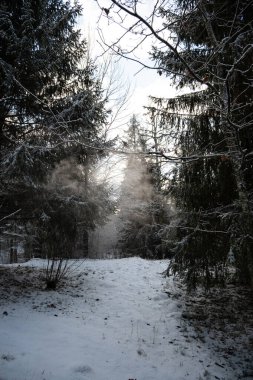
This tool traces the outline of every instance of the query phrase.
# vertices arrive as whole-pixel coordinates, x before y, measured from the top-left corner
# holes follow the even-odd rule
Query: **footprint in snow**
[[[15,357],[13,355],[9,354],[3,354],[1,357],[1,359],[7,361],[7,362],[15,360]]]
[[[140,347],[137,351],[137,352],[139,356],[147,357],[147,355],[145,351],[141,348]]]
[[[91,367],[87,365],[81,365],[77,367],[74,370],[74,372],[84,374],[84,375],[86,374],[90,374],[92,371],[93,373],[93,371]]]

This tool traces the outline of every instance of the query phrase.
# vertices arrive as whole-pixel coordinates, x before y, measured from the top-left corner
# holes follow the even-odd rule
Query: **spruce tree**
[[[121,185],[121,193],[119,201],[119,215],[123,222],[123,226],[120,231],[121,237],[121,242],[120,247],[124,255],[133,256],[138,256],[151,259],[163,258],[168,255],[168,251],[163,246],[161,237],[159,234],[164,224],[168,222],[170,218],[168,206],[159,193],[157,183],[157,173],[155,169],[155,164],[146,155],[146,137],[140,124],[137,120],[135,116],[130,119],[128,131],[128,153],[126,166],[124,174],[124,178]]]
[[[93,228],[96,219],[103,219],[103,206],[99,200],[103,198],[101,185],[97,186],[92,177],[93,166],[104,154],[104,148],[110,146],[102,135],[107,116],[101,83],[96,78],[96,68],[88,57],[86,43],[81,37],[80,31],[76,30],[76,17],[81,14],[81,7],[77,3],[73,5],[63,0],[17,0],[11,1],[3,0],[0,5],[0,182],[1,215],[6,216],[19,209],[17,216],[22,224],[30,221],[37,243],[50,234],[52,242],[58,246],[58,251],[66,252],[66,247],[74,246],[73,241],[77,224],[81,223],[84,229]],[[72,224],[71,235],[64,233],[69,238],[70,246],[60,237],[68,223]],[[66,221],[66,226],[61,225]]]
[[[176,36],[180,50],[163,52],[154,48],[153,57],[176,84],[180,87],[187,85],[194,89],[197,85],[196,77],[207,87],[203,90],[169,100],[164,107],[164,116],[169,129],[176,131],[176,144],[181,156],[187,158],[176,168],[172,184],[172,194],[176,197],[178,205],[186,213],[180,234],[181,242],[175,251],[174,270],[186,271],[188,283],[194,285],[198,279],[204,278],[206,285],[223,277],[227,263],[227,255],[232,246],[235,257],[240,280],[246,283],[250,282],[253,275],[252,243],[249,238],[252,227],[252,210],[250,201],[253,185],[251,176],[252,166],[250,155],[253,147],[251,118],[252,114],[252,88],[250,84],[252,73],[252,65],[250,64],[251,50],[248,44],[253,32],[252,17],[248,15],[252,12],[252,3],[244,0],[232,3],[225,1],[209,2],[204,0],[199,2],[191,1],[178,1],[173,12],[168,9],[161,9],[161,15],[167,24],[173,19],[175,23],[170,28]],[[190,71],[183,65],[183,60],[187,61]],[[241,228],[238,223],[238,213],[240,222]]]
[[[252,231],[253,227],[252,208],[252,151],[253,146],[252,131],[252,37],[253,31],[252,0],[240,0],[232,2],[228,0],[179,0],[167,2],[157,0],[150,15],[141,14],[141,1],[111,0],[115,7],[111,12],[115,18],[121,17],[125,14],[134,18],[128,33],[139,34],[140,42],[152,35],[156,44],[150,52],[159,75],[169,77],[177,88],[186,87],[191,94],[168,100],[164,107],[164,121],[169,132],[174,138],[178,157],[171,155],[167,159],[178,163],[173,185],[178,202],[183,210],[189,213],[190,219],[197,213],[198,217],[188,228],[188,241],[193,240],[193,248],[187,256],[188,249],[180,249],[181,253],[175,255],[175,268],[179,267],[193,278],[201,278],[201,272],[210,284],[209,277],[218,272],[214,266],[223,266],[229,244],[234,254],[239,278],[245,283],[253,283]],[[197,231],[209,234],[217,244],[224,247],[224,253],[212,259],[214,248],[206,249],[206,237],[198,247],[198,258],[194,256]],[[113,46],[116,52],[118,46],[120,54],[136,60],[132,55],[137,45],[128,50],[123,51],[120,47],[126,34],[124,29],[124,33]],[[185,247],[186,238],[182,238],[178,247]],[[160,111],[161,100],[157,100],[154,107]],[[214,221],[204,219],[208,216],[218,215]],[[226,235],[226,240],[216,237]],[[232,192],[227,195],[230,184]],[[207,190],[210,183],[210,192]]]

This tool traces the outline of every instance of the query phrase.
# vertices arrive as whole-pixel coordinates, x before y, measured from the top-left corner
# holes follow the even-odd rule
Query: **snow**
[[[32,260],[27,263],[16,266],[12,280],[1,289],[0,314],[0,380],[164,380],[239,379],[234,371],[220,355],[216,356],[209,343],[197,340],[190,326],[186,332],[185,323],[182,317],[182,299],[168,296],[167,291],[174,293],[178,291],[176,282],[172,278],[168,281],[161,274],[167,267],[168,261],[148,261],[138,258],[112,260],[85,260],[77,267],[69,280],[56,291],[43,291],[41,280],[35,281],[34,272],[40,272],[45,262],[41,260]],[[5,265],[0,270],[11,268]]]

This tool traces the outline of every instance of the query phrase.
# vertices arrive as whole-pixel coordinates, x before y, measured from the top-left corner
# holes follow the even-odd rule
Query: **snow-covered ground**
[[[56,291],[43,291],[41,280],[36,280],[35,274],[43,265],[43,260],[34,260],[16,267],[0,267],[1,290],[0,313],[0,380],[179,380],[224,379],[229,380],[238,379],[242,369],[238,367],[238,371],[226,360],[226,356],[213,349],[210,339],[200,339],[194,327],[189,325],[187,318],[183,318],[184,302],[182,295],[177,297],[179,289],[173,279],[167,280],[161,274],[167,267],[167,261],[148,261],[138,258],[130,258],[115,260],[85,260],[75,271],[71,279]]]

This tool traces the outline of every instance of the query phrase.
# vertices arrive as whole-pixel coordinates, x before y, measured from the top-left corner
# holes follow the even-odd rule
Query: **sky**
[[[141,115],[143,112],[143,106],[147,106],[149,102],[148,95],[159,97],[169,97],[174,96],[179,93],[171,86],[168,78],[160,77],[155,70],[145,69],[139,64],[122,58],[117,64],[121,74],[121,80],[126,83],[130,84],[130,94],[127,106],[127,113]],[[104,38],[108,44],[116,38],[122,33],[122,29],[115,24],[109,21],[105,13],[100,10],[95,0],[80,0],[80,3],[83,4],[83,16],[79,20],[79,28],[82,30],[84,37],[88,36],[91,41],[91,51],[92,57],[98,61],[98,55],[100,60],[103,49],[101,47],[101,40],[97,28],[99,27],[103,34]],[[136,53],[137,58],[146,63],[152,66],[153,62],[149,61],[147,52],[151,50],[151,43],[147,42],[140,47]],[[129,35],[124,39],[125,47],[131,46],[135,42]],[[111,2],[107,0],[100,0],[100,6],[107,8]],[[153,2],[152,0],[148,2],[151,6]],[[145,13],[149,10],[145,8]]]
[[[124,139],[124,131],[126,131],[131,116],[135,114],[142,125],[148,120],[144,115],[146,111],[143,107],[150,104],[149,96],[169,98],[181,94],[171,84],[169,79],[164,76],[160,76],[157,71],[145,68],[138,63],[116,56],[116,62],[112,70],[116,75],[119,80],[121,90],[116,96],[120,97],[129,86],[128,100],[123,111],[120,112],[109,133],[110,137],[120,136],[120,139]],[[118,25],[108,19],[105,12],[100,9],[96,0],[78,0],[83,7],[83,14],[78,21],[78,26],[81,30],[84,38],[88,39],[90,46],[90,53],[92,57],[98,65],[103,63],[111,53],[110,51],[103,55],[104,50],[108,50],[101,40],[101,34],[108,45],[113,42],[122,34],[122,25]],[[122,180],[124,176],[124,169],[127,156],[113,154],[106,163],[110,172],[110,180],[116,187],[120,186]],[[149,41],[145,41],[135,52],[134,56],[139,60],[149,66],[154,66],[154,62],[149,59],[149,51],[151,51],[152,39]],[[122,48],[129,49],[137,44],[140,36],[134,37],[128,33],[121,45]],[[150,0],[143,4],[141,10],[142,14],[150,14],[155,2],[154,0]],[[111,0],[99,0],[100,7],[109,8],[111,4]],[[125,25],[132,25],[132,20],[124,19]],[[105,172],[104,164],[101,170]]]

